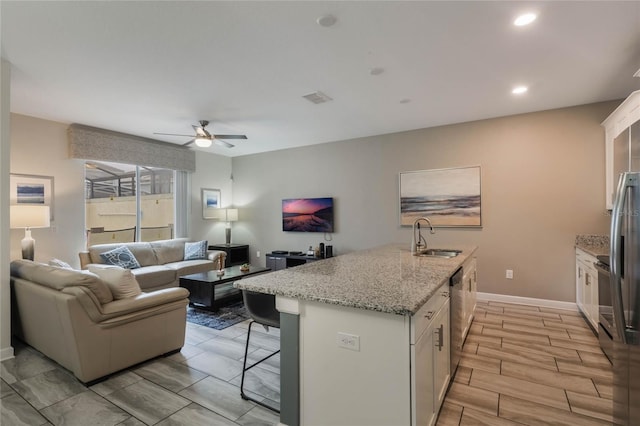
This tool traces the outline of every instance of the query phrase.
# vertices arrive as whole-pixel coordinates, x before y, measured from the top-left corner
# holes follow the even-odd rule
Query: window
[[[174,170],[115,163],[88,161],[85,165],[85,220],[87,232],[87,245],[115,242],[150,241],[173,238],[175,218],[175,182],[176,178]]]

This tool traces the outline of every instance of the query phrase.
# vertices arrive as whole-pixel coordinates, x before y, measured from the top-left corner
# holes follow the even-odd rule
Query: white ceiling
[[[640,79],[632,76],[640,67],[640,1],[570,2],[482,1],[462,2],[390,1],[368,2],[267,1],[133,2],[111,1],[30,2],[0,1],[2,56],[12,63],[11,112],[68,123],[75,122],[180,144],[190,138],[153,136],[154,132],[190,134],[198,119],[209,119],[212,133],[243,133],[249,137],[230,150],[213,145],[207,152],[235,156],[293,147],[622,98],[640,87]],[[518,13],[535,10],[539,18],[529,27],[518,28],[511,24]],[[317,106],[301,97],[319,89],[334,100]],[[316,24],[318,16],[333,13],[338,23],[328,28]],[[517,83],[529,85],[529,93],[517,98],[509,92]],[[369,74],[374,66],[385,69],[381,75]]]

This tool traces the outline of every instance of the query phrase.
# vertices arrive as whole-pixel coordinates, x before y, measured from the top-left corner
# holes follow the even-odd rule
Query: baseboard
[[[524,297],[478,292],[477,295],[477,300],[482,301],[494,301],[508,303],[520,304],[538,306],[565,310],[578,311],[577,304],[572,302],[565,302],[545,299],[541,299]]]
[[[14,358],[14,348],[11,346],[7,347],[9,348],[4,348],[0,349],[0,361],[4,361],[9,359]]]

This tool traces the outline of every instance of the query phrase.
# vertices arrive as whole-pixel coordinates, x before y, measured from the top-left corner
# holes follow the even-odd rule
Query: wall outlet
[[[256,257],[259,258],[260,258],[260,251],[257,251],[256,253]]]
[[[336,339],[338,346],[351,350],[355,351],[359,351],[360,347],[359,336],[341,332],[338,332]]]
[[[513,270],[507,269],[506,272],[506,278],[509,279],[513,279]]]

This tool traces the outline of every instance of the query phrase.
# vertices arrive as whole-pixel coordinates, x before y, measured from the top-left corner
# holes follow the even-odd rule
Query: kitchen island
[[[448,258],[411,256],[408,244],[391,244],[380,247],[356,252],[240,281],[234,285],[240,289],[275,295],[277,307],[281,314],[281,423],[288,425],[404,425],[433,423],[449,379],[449,278],[475,254],[476,246],[449,246],[445,248],[461,250],[459,256]]]

